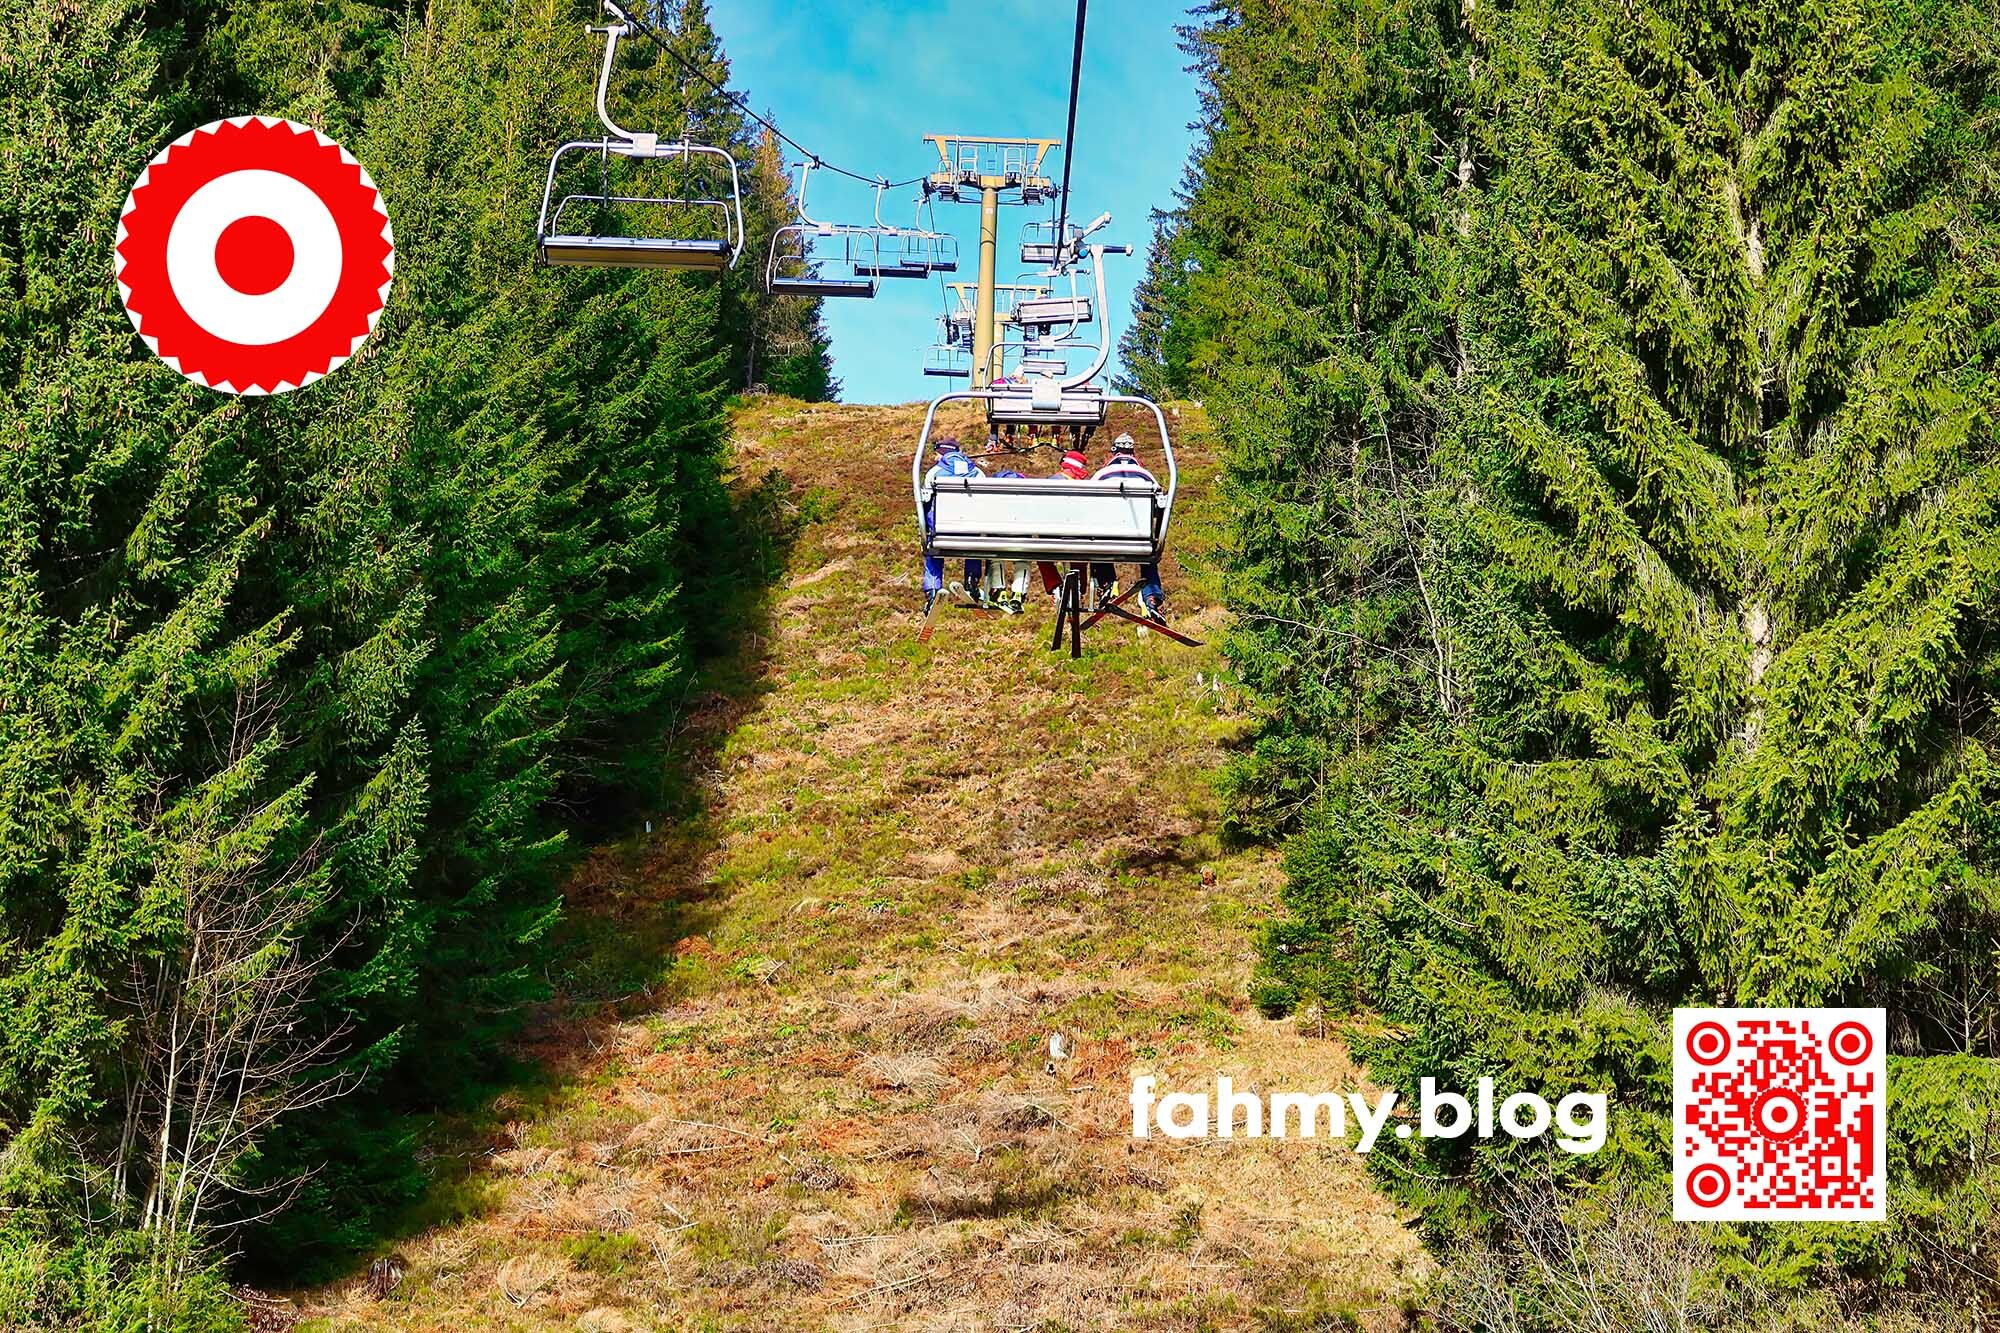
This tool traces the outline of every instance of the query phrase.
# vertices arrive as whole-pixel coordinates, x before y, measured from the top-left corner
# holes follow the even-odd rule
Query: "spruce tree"
[[[287,1028],[327,1045],[311,1076],[363,1091],[259,1126],[254,1151],[229,1160],[230,1184],[270,1186],[310,1172],[291,1211],[237,1239],[253,1260],[280,1255],[286,1273],[362,1244],[423,1185],[407,1111],[452,1101],[499,1067],[498,1043],[541,994],[570,824],[658,795],[660,738],[691,665],[690,623],[708,610],[686,587],[727,506],[721,495],[722,400],[731,339],[714,279],[538,269],[532,227],[548,153],[587,120],[596,48],[563,0],[498,14],[454,1],[405,18],[363,0],[308,8],[274,0],[149,28],[129,5],[103,0],[85,15],[9,7],[0,73],[0,392],[10,449],[0,449],[0,974],[1,1291],[34,1290],[48,1320],[76,1319],[80,1290],[50,1267],[51,1245],[126,1245],[119,1228],[151,1228],[149,1153],[120,1126],[148,1123],[150,995],[178,995],[197,892],[287,904],[273,948],[315,960],[314,981]],[[342,371],[298,394],[238,401],[194,387],[134,339],[110,281],[111,235],[129,181],[167,139],[245,104],[322,124],[358,154],[385,193],[399,243],[396,284],[377,335]],[[231,1221],[227,1204],[205,1208],[196,1225]]]
[[[1198,341],[1195,381],[1218,415],[1237,501],[1232,652],[1265,720],[1231,782],[1241,829],[1287,839],[1286,915],[1267,929],[1259,996],[1273,1010],[1366,1001],[1390,1024],[1356,1045],[1379,1079],[1549,1091],[1602,1087],[1621,1110],[1607,1151],[1580,1159],[1464,1140],[1396,1142],[1373,1160],[1439,1239],[1477,1232],[1531,1180],[1637,1181],[1664,1210],[1667,1013],[1675,1003],[1890,1005],[1895,1224],[1865,1241],[1809,1226],[1733,1241],[1773,1276],[1843,1262],[1851,1275],[1895,1268],[1950,1287],[1964,1278],[1926,1260],[1990,1225],[1991,1172],[1922,1152],[1928,1137],[1975,1134],[1986,1084],[1960,1061],[1998,1056],[1989,984],[1995,911],[1996,489],[1990,408],[1994,367],[1991,26],[1959,4],[1306,6],[1248,0],[1211,7],[1197,41],[1216,114],[1186,218],[1203,260],[1170,317]]]

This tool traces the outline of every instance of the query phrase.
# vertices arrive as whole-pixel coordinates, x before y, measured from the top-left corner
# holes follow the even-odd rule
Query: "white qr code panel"
[[[1674,1218],[1678,1221],[1880,1221],[1885,1217],[1885,1011],[1881,1009],[1762,1008],[1718,1009],[1681,1008],[1674,1011]]]

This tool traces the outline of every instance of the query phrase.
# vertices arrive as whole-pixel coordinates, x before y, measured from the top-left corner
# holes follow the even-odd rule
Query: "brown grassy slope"
[[[1216,678],[1218,658],[1124,628],[1094,630],[1081,663],[1047,651],[1048,608],[1012,620],[941,610],[935,642],[921,647],[907,465],[922,411],[764,401],[738,417],[733,463],[740,482],[782,471],[807,519],[775,598],[754,671],[692,710],[707,814],[687,828],[591,858],[573,888],[573,909],[651,965],[649,988],[602,1018],[571,1006],[539,1029],[533,1053],[566,1081],[559,1096],[501,1108],[514,1117],[470,1184],[480,1209],[404,1244],[411,1275],[387,1301],[352,1286],[320,1294],[315,1327],[431,1329],[1317,1329],[1344,1314],[1389,1329],[1422,1258],[1345,1145],[1294,1141],[1194,1145],[1128,1138],[1130,1075],[1145,1069],[1187,1088],[1229,1071],[1240,1086],[1343,1089],[1358,1083],[1339,1048],[1261,1019],[1244,1002],[1253,926],[1273,902],[1277,872],[1267,857],[1222,848],[1211,775],[1242,722]],[[1218,526],[1202,422],[1185,416],[1183,543],[1198,549]],[[1203,579],[1168,567],[1172,613],[1199,636],[1220,624]],[[1074,1056],[1046,1072],[1049,1033],[1069,1034]],[[1021,470],[1052,470],[1047,452]]]

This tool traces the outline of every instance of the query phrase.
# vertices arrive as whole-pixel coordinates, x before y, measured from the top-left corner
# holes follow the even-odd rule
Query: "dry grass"
[[[1130,1076],[1143,1069],[1171,1088],[1230,1072],[1241,1086],[1348,1087],[1357,1076],[1339,1047],[1263,1020],[1244,1001],[1253,926],[1275,900],[1277,873],[1267,856],[1229,852],[1220,843],[1211,774],[1240,728],[1218,656],[1117,629],[1099,635],[1083,663],[1045,652],[1046,611],[1018,620],[943,613],[932,645],[914,642],[920,609],[907,490],[908,452],[922,409],[813,406],[768,400],[738,418],[735,469],[748,482],[774,469],[823,490],[774,599],[755,678],[696,694],[689,718],[706,818],[588,857],[571,896],[575,910],[644,945],[652,971],[613,1015],[574,1007],[537,1029],[528,1051],[569,1081],[562,1097],[498,1108],[507,1130],[478,1174],[494,1202],[482,1217],[401,1242],[411,1273],[392,1299],[376,1302],[346,1287],[301,1298],[318,1327],[425,1329],[1222,1329],[1399,1326],[1398,1302],[1423,1270],[1418,1246],[1342,1145],[1297,1141],[1197,1146],[1128,1137]],[[1167,568],[1174,614],[1203,634],[1222,622],[1200,573]],[[1197,498],[1212,470],[1190,413],[1182,468]],[[1176,517],[1190,546],[1212,538],[1215,512],[1198,499]],[[1061,1030],[1068,1056],[1049,1069],[1048,1034]]]

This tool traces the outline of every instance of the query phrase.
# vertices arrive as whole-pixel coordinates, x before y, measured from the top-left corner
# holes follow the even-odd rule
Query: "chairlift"
[[[996,284],[994,288],[995,311],[1003,324],[1016,322],[1014,312],[1024,302],[1047,296],[1050,290],[1046,284],[1022,283]],[[954,282],[946,285],[956,299],[956,305],[948,307],[947,319],[969,332],[976,316],[978,285],[970,282]]]
[[[1056,268],[1061,264],[1065,248],[1057,239],[1058,222],[1052,218],[1025,223],[1021,235],[1021,262],[1025,265],[1041,268]],[[1066,228],[1073,239],[1077,230],[1074,226]]]
[[[985,401],[990,413],[997,401],[1018,396],[999,390],[968,390],[945,394],[930,404],[912,463],[911,480],[924,556],[939,559],[1033,560],[1063,569],[1052,648],[1059,649],[1067,636],[1072,657],[1081,656],[1081,633],[1107,616],[1128,620],[1185,645],[1199,646],[1197,641],[1163,624],[1135,615],[1122,605],[1132,593],[1090,614],[1083,609],[1084,570],[1089,564],[1111,562],[1159,563],[1164,557],[1178,485],[1177,463],[1165,415],[1156,403],[1139,397],[1099,394],[1100,406],[1134,407],[1152,416],[1166,473],[1164,485],[1124,479],[1074,480],[1063,477],[940,477],[926,483],[926,466],[940,408],[954,401]]]
[[[997,390],[965,390],[946,394],[931,402],[912,465],[912,485],[920,519],[926,517],[925,554],[942,558],[1036,559],[1054,562],[1156,562],[1163,557],[1178,481],[1177,464],[1164,412],[1151,400],[1125,395],[1100,394],[1103,404],[1133,407],[1153,417],[1167,474],[1164,487],[1134,481],[1073,481],[1067,478],[941,477],[926,485],[924,478],[939,409],[954,401],[990,401],[1011,395]]]
[[[1130,246],[1089,246],[1090,265],[1087,271],[1095,285],[1095,298],[1076,292],[1077,269],[1070,269],[1071,294],[1053,297],[1046,290],[1021,296],[1012,303],[1011,320],[1030,334],[1023,344],[1022,380],[986,398],[987,420],[991,425],[1097,427],[1105,421],[1107,405],[1117,400],[1093,383],[1108,362],[1110,340],[1107,334],[1096,341],[1094,360],[1088,369],[1073,378],[1063,378],[1061,370],[1051,374],[1045,367],[1034,375],[1025,374],[1030,353],[1088,345],[1069,339],[1078,320],[1055,318],[1056,313],[1087,316],[1093,304],[1102,309],[1105,300],[1104,255],[1130,253]],[[1051,336],[1049,329],[1065,326],[1065,334]]]
[[[947,343],[937,343],[926,349],[923,370],[924,376],[931,377],[964,380],[971,378],[972,357],[969,349]]]
[[[1024,328],[1038,330],[1073,327],[1093,322],[1094,314],[1091,298],[1073,293],[1069,295],[1053,295],[1015,301],[1012,313],[1014,322]]]
[[[1088,385],[1070,386],[1053,377],[1037,376],[1012,386],[987,401],[987,417],[990,424],[1032,426],[1048,425],[1097,427],[1104,424],[1108,399],[1100,387]]]
[[[1069,263],[1024,276],[1023,281],[1040,280],[1041,290],[1030,293],[1015,301],[1011,309],[1014,323],[1033,336],[1050,337],[1052,330],[1063,330],[1055,337],[1067,337],[1079,326],[1093,322],[1095,308],[1089,296],[1078,291],[1079,265],[1073,256]],[[1050,291],[1050,280],[1068,278],[1069,291],[1066,295]],[[1085,234],[1071,229],[1077,235]]]
[[[881,278],[925,278],[934,273],[955,273],[958,268],[959,247],[956,237],[921,226],[922,198],[918,200],[918,214],[915,224],[908,228],[900,228],[882,219],[881,202],[887,184],[878,182],[875,212],[879,263],[857,268],[859,274]]]
[[[1111,215],[1105,212],[1085,226],[1079,227],[1065,220],[1047,219],[1029,222],[1023,226],[1021,237],[1021,263],[1061,272],[1067,270],[1076,263],[1084,239],[1110,223]]]
[[[807,185],[816,161],[801,161],[796,221],[779,227],[773,235],[766,275],[766,288],[771,294],[822,297],[873,298],[878,290],[876,272],[882,265],[879,238],[874,228],[816,221],[806,211]]]
[[[744,230],[740,173],[735,157],[722,148],[692,142],[685,135],[677,142],[662,142],[657,135],[624,130],[608,115],[607,96],[619,39],[637,34],[638,28],[614,0],[605,0],[605,10],[617,21],[587,29],[607,39],[596,88],[595,109],[608,134],[603,139],[571,141],[557,149],[550,162],[537,229],[538,248],[545,264],[718,272],[733,265],[743,249]],[[656,194],[613,186],[613,159],[625,164],[679,162],[682,188],[676,193]],[[680,224],[689,218],[711,219],[705,236],[654,226],[647,234],[622,234],[612,229],[565,228],[565,213],[572,210],[612,225],[651,210],[667,224]],[[596,158],[597,188],[557,194],[559,172],[566,157]],[[718,185],[725,169],[728,182],[726,193]]]

